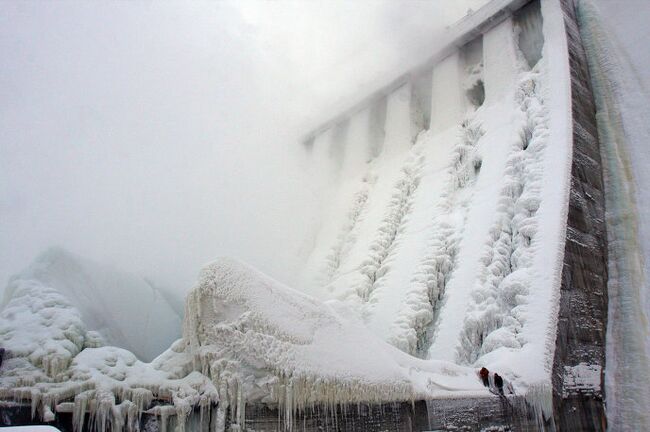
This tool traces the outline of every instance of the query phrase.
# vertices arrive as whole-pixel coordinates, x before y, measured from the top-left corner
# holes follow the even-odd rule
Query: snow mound
[[[5,309],[11,304],[12,310],[24,308],[47,315],[41,318],[31,316],[22,310],[3,314],[2,328],[4,333],[10,332],[22,335],[10,338],[20,345],[32,343],[35,338],[42,341],[57,340],[56,334],[51,334],[49,328],[54,325],[53,333],[73,329],[75,344],[82,346],[76,328],[82,328],[96,332],[91,338],[96,339],[101,336],[102,344],[108,344],[131,350],[142,360],[149,361],[162,352],[180,335],[181,319],[160,290],[144,279],[115,270],[78,257],[60,248],[52,248],[39,256],[26,270],[11,279],[5,293]],[[23,329],[38,326],[40,330],[28,332]],[[7,345],[7,337],[0,336],[0,343]],[[61,308],[60,313],[55,313],[55,308]],[[75,327],[70,323],[76,319]],[[56,321],[65,319],[66,323]]]

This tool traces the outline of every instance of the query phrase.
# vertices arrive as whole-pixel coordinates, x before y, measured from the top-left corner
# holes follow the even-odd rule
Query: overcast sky
[[[190,287],[201,265],[222,254],[240,257],[283,281],[291,281],[303,237],[310,224],[310,205],[316,192],[306,187],[308,175],[300,163],[298,137],[346,102],[363,95],[435,50],[442,28],[463,16],[469,7],[476,8],[485,0],[433,0],[429,1],[197,2],[83,2],[3,1],[0,10],[0,286],[48,246],[59,245],[81,255],[136,272],[183,291]]]

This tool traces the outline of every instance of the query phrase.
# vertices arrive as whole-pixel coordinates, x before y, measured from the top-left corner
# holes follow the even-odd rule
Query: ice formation
[[[243,420],[244,403],[255,401],[279,406],[287,426],[291,424],[294,412],[319,404],[334,408],[338,403],[353,404],[364,402],[407,401],[452,392],[478,394],[485,392],[476,379],[474,370],[445,362],[420,360],[407,355],[373,335],[344,305],[335,301],[325,303],[282,285],[240,262],[224,258],[206,267],[201,273],[197,287],[188,296],[184,326],[184,340],[195,360],[195,368],[211,378],[217,386],[221,397],[220,410],[230,409]]]
[[[243,422],[246,403],[256,402],[279,406],[287,428],[291,427],[294,413],[318,403],[333,409],[337,405],[401,400],[409,401],[449,394],[481,395],[487,392],[477,380],[473,369],[439,361],[426,361],[411,357],[376,337],[346,308],[338,302],[325,303],[282,285],[240,262],[224,258],[206,267],[201,273],[197,285],[188,297],[182,338],[150,363],[143,363],[127,350],[114,347],[94,347],[98,342],[94,335],[86,331],[78,313],[53,290],[25,307],[25,299],[34,293],[26,288],[15,295],[3,312],[2,319],[23,319],[25,330],[41,336],[42,349],[28,348],[21,352],[18,344],[7,344],[11,355],[6,361],[0,381],[0,398],[32,402],[32,414],[48,422],[58,412],[72,412],[75,430],[84,430],[84,423],[97,430],[137,430],[143,412],[159,417],[162,431],[173,420],[176,430],[182,430],[191,417],[204,427],[211,424],[223,430],[229,410],[234,424]],[[24,334],[11,333],[17,338],[28,340]]]

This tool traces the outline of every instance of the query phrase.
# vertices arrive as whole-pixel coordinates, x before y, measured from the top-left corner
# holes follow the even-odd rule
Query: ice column
[[[512,84],[517,82],[517,59],[513,23],[511,19],[507,19],[483,35],[483,50],[484,68],[483,75],[485,84],[486,98],[486,104],[488,105],[497,103],[501,99],[514,93],[515,85]]]
[[[459,124],[461,120],[465,107],[464,97],[461,90],[461,78],[464,74],[462,63],[459,53],[455,52],[444,59],[434,67],[433,71],[432,84],[431,129],[435,131],[440,131]]]
[[[346,146],[343,164],[343,173],[345,177],[353,176],[363,170],[365,164],[370,158],[370,139],[369,132],[370,126],[369,122],[370,110],[367,108],[353,115],[349,121],[349,125],[347,133]]]

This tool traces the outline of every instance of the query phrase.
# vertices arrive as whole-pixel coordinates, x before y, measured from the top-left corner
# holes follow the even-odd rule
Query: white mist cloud
[[[305,173],[298,164],[299,136],[342,105],[416,63],[433,50],[442,28],[485,0],[450,1],[408,2],[379,1],[179,2],[4,2],[0,12],[0,286],[48,246],[57,244],[80,254],[152,277],[156,280],[186,291],[201,265],[219,255],[235,255],[283,280],[291,280],[301,239],[309,225],[314,193],[305,187]]]

